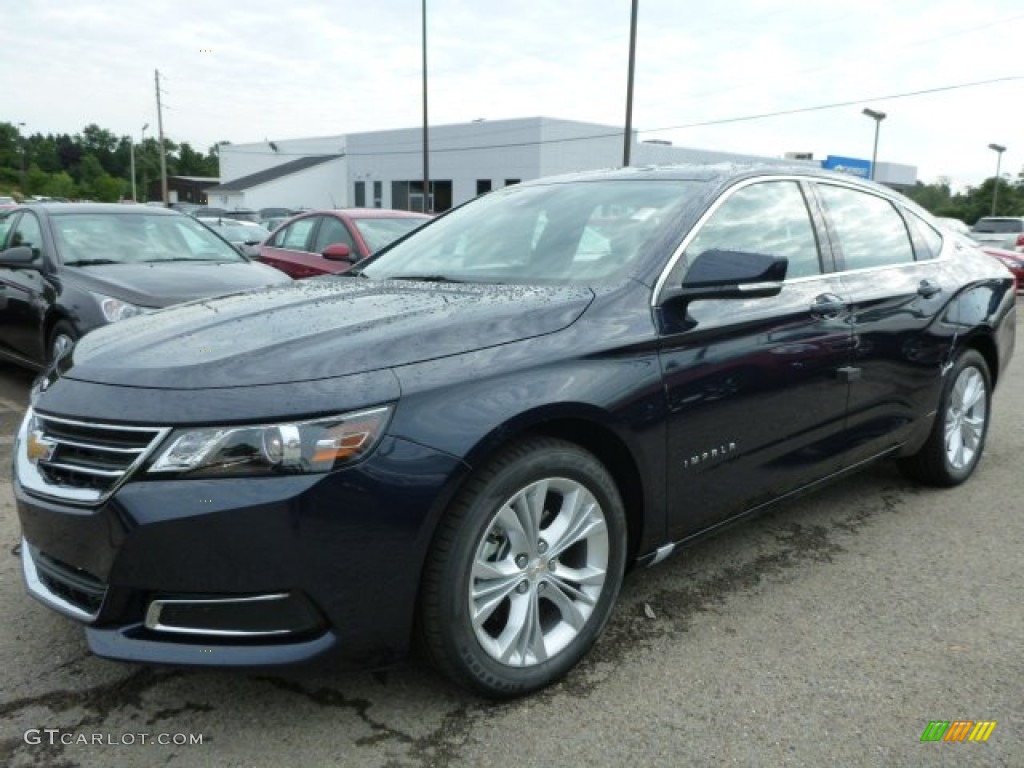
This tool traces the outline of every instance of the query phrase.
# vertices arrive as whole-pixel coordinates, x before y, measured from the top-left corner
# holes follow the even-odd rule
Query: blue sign
[[[870,160],[855,158],[828,155],[822,164],[823,168],[867,179],[871,174],[871,164]]]

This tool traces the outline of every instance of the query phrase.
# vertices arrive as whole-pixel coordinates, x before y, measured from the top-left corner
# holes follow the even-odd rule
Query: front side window
[[[332,216],[321,217],[321,222],[313,251],[320,254],[329,246],[335,244],[346,244],[354,251],[356,246],[350,234],[342,222]]]
[[[647,243],[653,240],[677,215],[682,206],[705,189],[702,182],[682,180],[623,180],[561,182],[534,186],[514,186],[480,197],[439,219],[385,252],[362,271],[373,278],[430,276],[469,282],[490,282],[583,284],[616,276],[626,270]]]
[[[764,254],[788,258],[787,278],[807,277],[820,274],[822,270],[817,239],[803,194],[796,181],[772,181],[758,183],[742,188],[729,196],[706,222],[687,247],[680,271],[702,253],[713,250]],[[683,277],[674,275],[673,283],[678,284]]]
[[[903,220],[891,202],[873,194],[828,184],[820,184],[819,188],[828,214],[832,221],[846,270],[880,267],[913,262],[915,258],[908,232]]]
[[[20,217],[11,234],[10,247],[23,246],[30,247],[37,256],[40,252],[42,237],[40,225],[36,216],[26,212]]]

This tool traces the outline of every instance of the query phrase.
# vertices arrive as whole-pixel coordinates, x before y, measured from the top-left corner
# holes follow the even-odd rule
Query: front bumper
[[[334,650],[358,663],[379,663],[404,655],[408,646],[421,567],[446,487],[461,474],[462,464],[453,457],[404,440],[385,437],[372,456],[358,465],[328,474],[200,480],[129,481],[99,507],[81,508],[34,496],[15,479],[14,489],[25,540],[22,547],[23,572],[30,595],[52,608],[86,624],[89,644],[96,654],[117,659],[178,664],[258,666],[302,662]]]

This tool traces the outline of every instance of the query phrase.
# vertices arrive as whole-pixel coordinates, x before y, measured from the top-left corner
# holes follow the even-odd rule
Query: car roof
[[[89,214],[103,213],[110,214],[184,216],[181,212],[160,207],[111,203],[38,203],[19,207],[23,210],[41,211],[50,215]]]
[[[371,218],[432,218],[427,214],[411,211],[377,208],[345,208],[341,209],[329,209],[318,211],[304,211],[303,215],[307,213],[329,213],[342,214],[354,219]]]

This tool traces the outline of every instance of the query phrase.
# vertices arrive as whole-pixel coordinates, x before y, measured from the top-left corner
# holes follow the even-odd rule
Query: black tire
[[[964,482],[974,471],[983,453],[991,415],[991,380],[987,363],[980,353],[974,350],[965,350],[947,374],[931,434],[918,453],[900,461],[900,468],[911,478],[927,484],[942,487],[951,487]]]
[[[561,678],[582,659],[603,630],[617,598],[625,566],[627,535],[624,507],[612,477],[596,458],[573,443],[547,438],[530,438],[507,448],[473,476],[449,508],[436,533],[424,572],[419,615],[421,641],[431,661],[453,680],[491,698],[509,698],[535,691]],[[539,511],[536,526],[530,510]],[[529,528],[538,531],[537,536],[526,535]],[[474,627],[473,612],[481,621]]]
[[[47,340],[47,362],[51,364],[54,362],[58,352],[57,347],[58,341],[65,340],[68,344],[68,349],[79,339],[80,335],[68,321],[64,320],[60,320],[55,324],[51,330]]]

